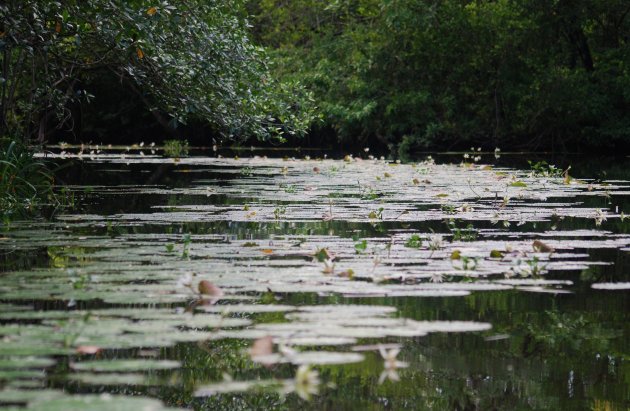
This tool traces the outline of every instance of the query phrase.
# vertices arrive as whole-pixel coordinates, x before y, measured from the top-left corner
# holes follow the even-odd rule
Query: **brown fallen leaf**
[[[273,250],[271,249],[262,249],[261,252],[268,255],[273,254]]]
[[[533,250],[536,252],[545,252],[552,253],[556,250],[554,248],[546,244],[539,240],[534,240],[532,244]]]
[[[75,349],[77,354],[89,355],[93,355],[98,353],[103,350],[100,347],[96,346],[91,346],[88,345],[84,346],[79,346]]]
[[[353,278],[355,274],[353,270],[352,269],[348,269],[338,273],[337,276],[351,279]]]
[[[213,296],[215,297],[219,297],[224,295],[223,290],[209,281],[207,280],[203,280],[199,282],[198,286],[198,290],[200,294]]]
[[[322,271],[323,274],[331,275],[335,273],[335,264],[327,261],[324,262],[324,267]]]
[[[251,357],[265,356],[273,353],[273,338],[270,336],[266,336],[255,340],[249,351]]]

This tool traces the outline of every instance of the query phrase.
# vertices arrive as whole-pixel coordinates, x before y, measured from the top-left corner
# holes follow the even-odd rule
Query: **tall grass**
[[[26,217],[33,214],[43,206],[50,203],[54,199],[53,184],[54,180],[52,172],[44,162],[34,157],[33,152],[26,146],[14,140],[2,139],[0,143],[0,216],[4,219],[18,217]]]

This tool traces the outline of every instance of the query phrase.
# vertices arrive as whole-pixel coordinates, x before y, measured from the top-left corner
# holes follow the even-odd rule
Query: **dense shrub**
[[[463,0],[427,1],[342,0],[333,2],[261,0],[250,0],[250,11],[256,15],[255,26],[257,40],[274,49],[277,76],[302,82],[314,93],[328,127],[333,128],[341,141],[379,141],[394,148],[401,145],[403,149],[483,146],[520,147],[535,149],[554,147],[574,150],[584,145],[608,147],[630,142],[630,5],[625,1],[576,0],[567,2],[542,0],[467,1]]]

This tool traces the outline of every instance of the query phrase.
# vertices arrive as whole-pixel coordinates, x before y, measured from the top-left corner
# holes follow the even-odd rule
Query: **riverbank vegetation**
[[[305,0],[293,1],[262,0],[250,2],[256,39],[273,51],[277,77],[303,82],[313,92],[325,121],[316,130],[317,135],[331,135],[345,142],[379,143],[403,151],[416,148],[429,149],[462,148],[480,145],[487,148],[555,149],[576,151],[587,146],[607,150],[630,143],[630,4],[619,0],[604,1],[582,0],[567,2],[534,0],[518,1],[420,1],[402,2],[371,0],[321,2]]]
[[[25,145],[18,141],[0,140],[0,218],[4,221],[17,217],[26,217],[31,215],[43,206],[56,201],[52,188],[54,179],[53,174],[47,164],[38,159],[34,158],[33,153]]]
[[[240,1],[212,2],[197,0],[170,4],[166,2],[103,0],[88,3],[71,1],[11,0],[0,6],[2,26],[0,35],[2,120],[0,134],[21,136],[42,143],[62,132],[75,138],[100,137],[104,139],[122,123],[133,120],[161,124],[162,132],[177,136],[179,127],[188,122],[203,122],[209,136],[240,140],[253,137],[263,140],[274,139],[282,141],[285,137],[302,134],[312,119],[300,99],[308,100],[308,94],[296,83],[279,83],[268,72],[265,51],[249,40],[247,20],[241,14],[242,5]]]
[[[400,151],[470,147],[573,150],[592,146],[604,150],[628,144],[630,129],[630,47],[630,7],[623,1],[578,0],[571,2],[523,1],[474,2],[457,0],[400,2],[361,0],[328,2],[260,0],[213,2],[198,0],[182,3],[106,0],[90,3],[34,0],[10,1],[0,7],[2,26],[0,37],[2,119],[0,134],[40,141],[64,140],[102,142],[151,130],[158,140],[187,137],[219,142],[252,140],[304,142],[298,138],[310,131],[310,146],[339,141],[353,147],[371,145]]]

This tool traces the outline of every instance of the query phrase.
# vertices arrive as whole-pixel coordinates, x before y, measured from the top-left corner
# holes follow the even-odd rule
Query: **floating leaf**
[[[618,282],[616,283],[595,283],[590,286],[594,289],[605,290],[630,290],[630,282]]]
[[[0,369],[23,369],[36,368],[46,368],[51,366],[55,364],[55,360],[51,358],[41,357],[10,357],[8,358],[0,358]]]
[[[332,261],[334,259],[334,255],[326,248],[325,247],[321,248],[318,248],[313,255],[318,262]]]
[[[178,361],[166,360],[137,360],[131,359],[129,360],[113,360],[91,361],[85,361],[73,363],[69,366],[74,370],[82,371],[103,372],[139,371],[154,370],[162,370],[178,368],[182,365]]]
[[[207,280],[201,280],[198,285],[198,289],[199,293],[203,295],[207,295],[215,297],[220,297],[224,295],[223,291],[218,287],[209,281]]]
[[[71,373],[66,377],[70,380],[78,382],[83,384],[103,386],[137,385],[159,385],[159,383],[148,378],[144,374],[132,373],[110,373],[104,374],[82,373]]]
[[[282,388],[284,383],[282,381],[272,380],[262,380],[240,381],[235,381],[228,380],[218,383],[201,386],[192,394],[196,397],[209,397],[213,395],[248,391],[253,390],[259,391],[264,390],[276,390]]]
[[[505,252],[498,250],[494,249],[490,251],[490,258],[503,258]]]
[[[321,365],[338,364],[345,364],[359,362],[363,360],[364,356],[358,353],[352,352],[313,351],[306,351],[302,352],[295,352],[293,355],[287,356],[280,354],[271,354],[254,358],[254,361],[267,365],[271,365],[281,363],[289,363],[297,365],[308,364],[317,364]]]
[[[254,357],[270,355],[273,351],[273,338],[270,336],[265,336],[254,341],[252,346],[249,351],[251,357],[254,358]]]
[[[166,411],[166,409],[160,401],[155,399],[133,396],[129,396],[105,394],[97,395],[83,395],[61,396],[43,400],[36,396],[34,401],[29,403],[29,410],[44,411],[83,411],[87,410],[96,411],[106,411],[110,410],[125,411],[135,411],[139,410],[146,411]]]
[[[348,269],[338,273],[337,276],[341,277],[348,278],[352,279],[354,276],[355,275],[354,270],[350,269]]]
[[[99,353],[99,352],[103,350],[99,347],[97,346],[80,346],[76,348],[76,350],[77,354],[92,355]]]
[[[552,253],[556,250],[554,248],[546,244],[539,240],[534,240],[532,244],[532,247],[535,252],[541,252]]]

